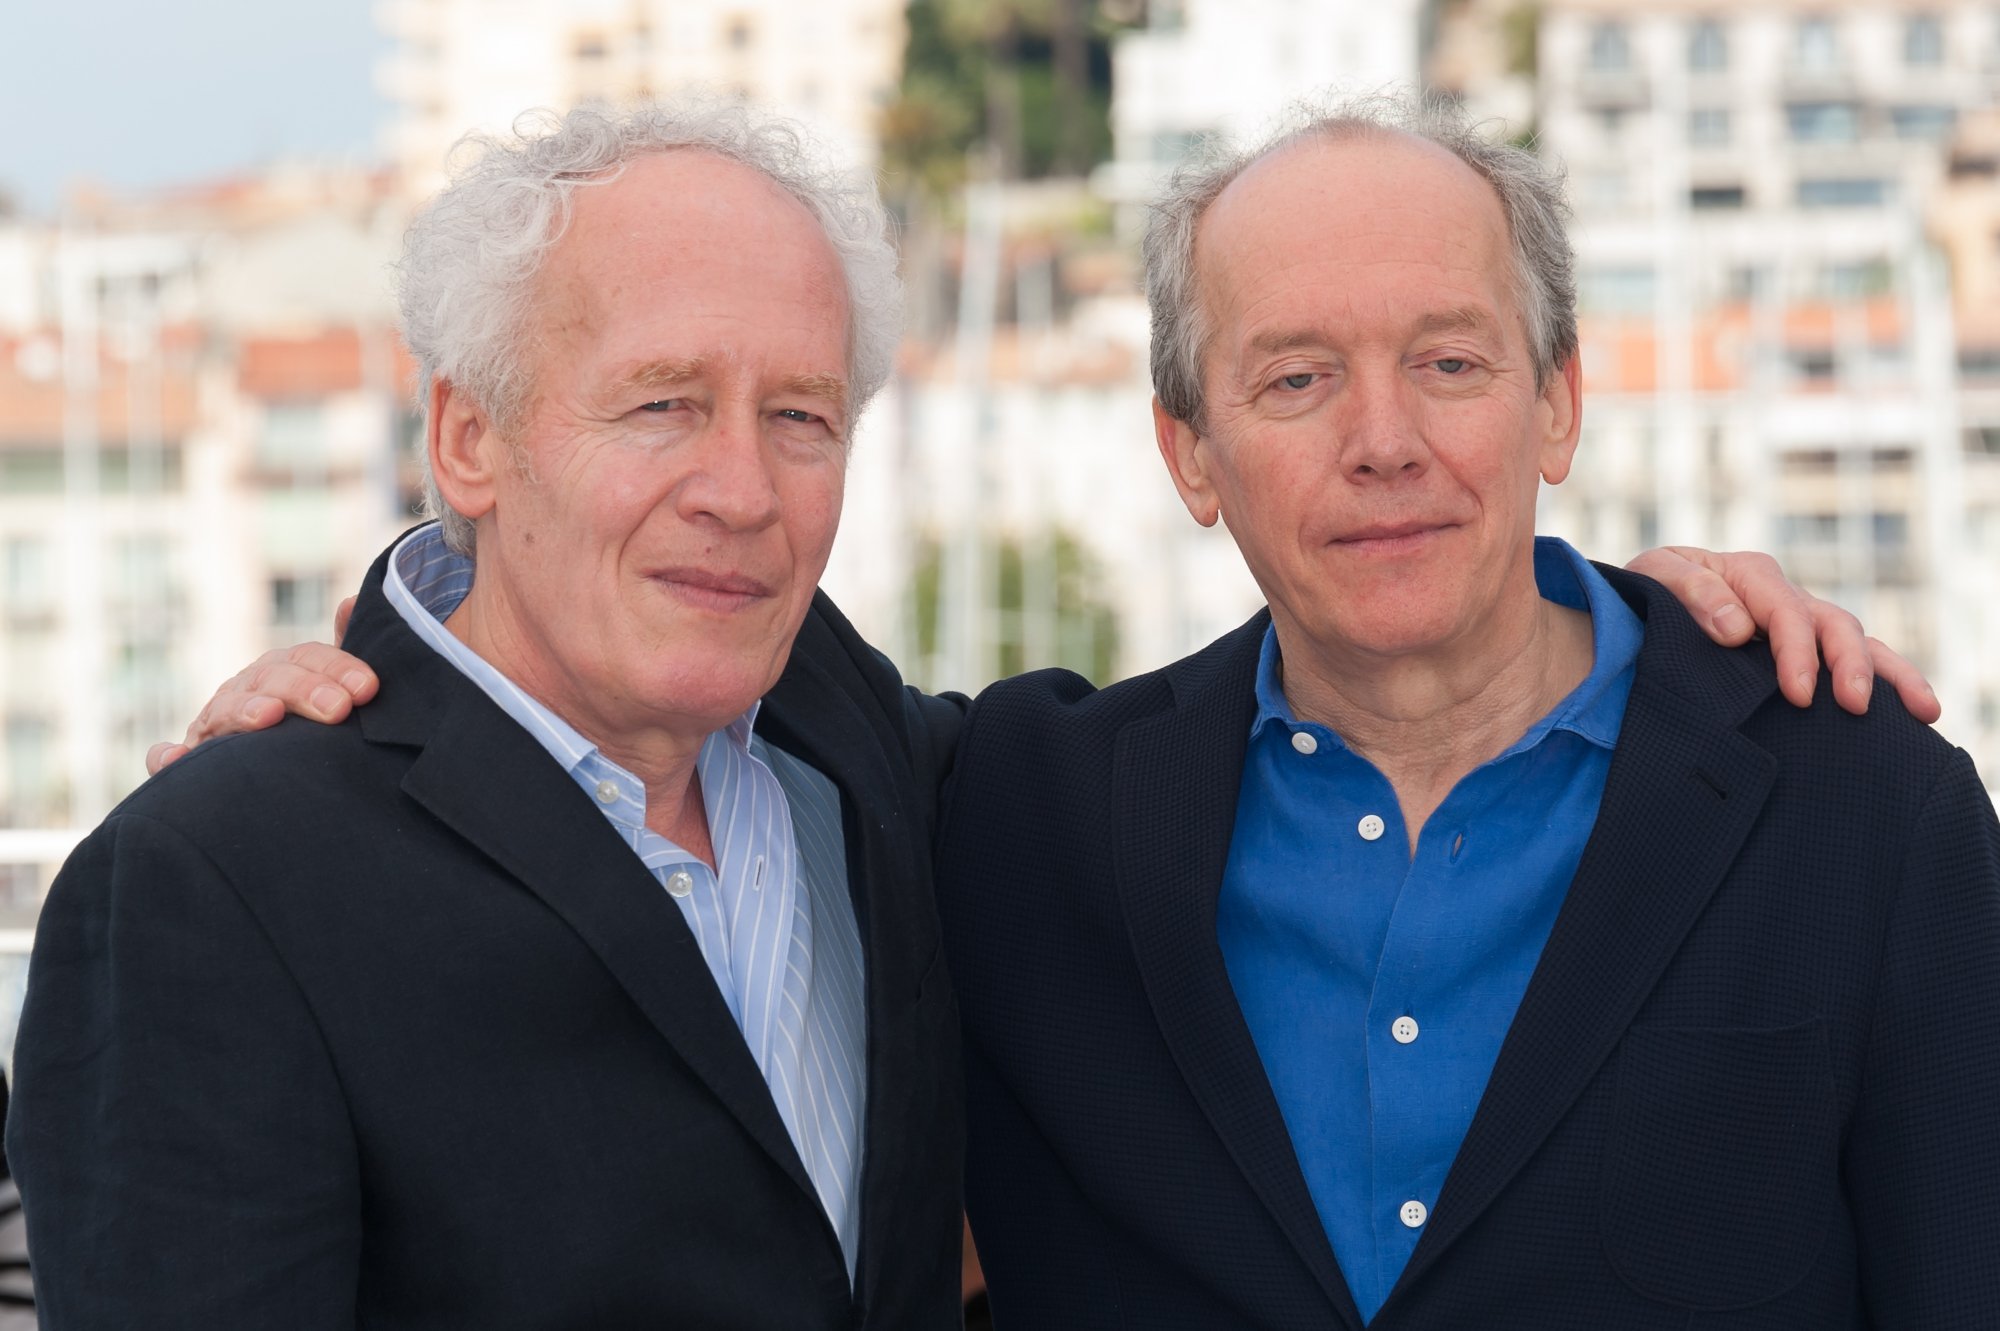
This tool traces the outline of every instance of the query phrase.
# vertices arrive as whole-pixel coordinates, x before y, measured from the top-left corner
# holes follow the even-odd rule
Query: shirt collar
[[[385,579],[385,593],[390,603],[418,636],[485,692],[501,709],[537,739],[569,774],[594,786],[597,767],[608,768],[639,786],[635,778],[598,752],[598,747],[546,706],[527,693],[447,629],[443,623],[472,590],[474,559],[449,550],[438,525],[428,524],[412,530],[395,546]],[[719,733],[737,748],[749,753],[753,725],[762,703],[758,700]]]
[[[1620,733],[1633,670],[1643,639],[1643,623],[1610,585],[1580,553],[1560,538],[1536,537],[1533,563],[1540,597],[1591,615],[1594,658],[1590,673],[1572,692],[1506,751],[1509,755],[1532,747],[1553,729],[1567,730],[1602,748],[1614,748]],[[1255,679],[1256,711],[1251,730],[1253,737],[1272,724],[1289,730],[1299,728],[1281,686],[1281,653],[1273,624],[1264,635]],[[1311,727],[1318,738],[1341,744],[1340,737],[1321,725]]]

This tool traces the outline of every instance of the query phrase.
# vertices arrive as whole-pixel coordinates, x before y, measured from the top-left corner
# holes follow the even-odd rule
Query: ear
[[[1206,527],[1214,525],[1220,516],[1220,502],[1207,471],[1210,443],[1198,435],[1192,426],[1171,416],[1156,397],[1151,402],[1157,446],[1183,502],[1196,521]]]
[[[449,507],[474,522],[491,511],[495,504],[494,482],[505,462],[505,448],[484,412],[465,391],[441,377],[432,383],[426,419],[426,447],[440,495]]]
[[[1540,444],[1540,474],[1549,485],[1560,484],[1568,475],[1580,435],[1581,413],[1581,385],[1580,354],[1573,353],[1543,390],[1541,404],[1545,411],[1542,440]]]

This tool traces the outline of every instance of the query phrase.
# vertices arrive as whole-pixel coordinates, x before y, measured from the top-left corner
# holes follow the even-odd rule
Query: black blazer
[[[867,1107],[857,1288],[765,1085],[677,909],[590,802],[534,739],[408,629],[382,595],[384,558],[370,573],[348,641],[382,676],[380,699],[337,728],[297,722],[205,746],[138,790],[76,851],[51,893],[40,924],[20,1038],[9,1148],[25,1197],[45,1327],[911,1328],[957,1326],[962,1125],[956,1027],[923,851],[934,812],[933,739],[894,674],[823,597],[816,600],[758,730],[840,787],[849,873],[867,963]]]
[[[1839,713],[1825,688],[1803,713],[1776,696],[1768,653],[1715,648],[1654,583],[1606,571],[1646,621],[1645,644],[1597,826],[1414,1258],[1371,1326],[1485,1331],[2000,1327],[2000,827],[1966,757],[1905,715],[1884,689],[1865,719]],[[1002,1328],[1316,1328],[1360,1326],[1230,986],[1214,928],[1249,722],[1263,615],[1192,658],[1102,691],[1056,671],[1004,682],[981,696],[964,733],[940,835],[940,907],[967,1034],[970,1214]]]

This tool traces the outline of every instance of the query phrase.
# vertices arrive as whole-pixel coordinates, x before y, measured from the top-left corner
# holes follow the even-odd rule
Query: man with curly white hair
[[[816,588],[836,528],[852,421],[886,378],[899,329],[896,263],[880,202],[820,169],[788,125],[720,106],[555,117],[509,142],[488,142],[411,229],[400,273],[404,332],[424,377],[426,483],[442,521],[399,540],[371,570],[346,642],[380,677],[377,701],[338,728],[298,723],[207,747],[128,799],[77,851],[47,901],[22,1030],[10,1150],[25,1195],[45,1327],[911,1327],[958,1324],[960,1120],[956,1038],[924,848],[937,778],[919,705]]]

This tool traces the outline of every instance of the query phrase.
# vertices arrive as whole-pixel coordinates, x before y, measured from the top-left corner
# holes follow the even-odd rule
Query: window
[[[1797,186],[1797,202],[1801,208],[1882,206],[1889,197],[1888,183],[1879,179],[1855,178],[1800,179]]]
[[[1588,69],[1598,72],[1620,72],[1630,68],[1630,48],[1625,28],[1622,23],[1607,21],[1597,24],[1591,31],[1588,48]]]
[[[1967,428],[1964,433],[1964,451],[1970,454],[1990,456],[2000,456],[2000,426],[1989,425]]]
[[[1876,512],[1871,515],[1871,532],[1874,544],[1879,546],[1896,547],[1907,546],[1909,539],[1909,519],[1907,514],[1899,512]]]
[[[1728,64],[1727,38],[1721,22],[1713,20],[1703,20],[1695,23],[1690,33],[1688,48],[1688,68],[1695,72],[1719,72],[1726,69]]]
[[[1731,136],[1731,114],[1727,108],[1704,107],[1694,109],[1689,113],[1688,136],[1690,144],[1696,146],[1710,146],[1727,145]]]
[[[1921,13],[1909,16],[1905,21],[1903,36],[1903,58],[1905,63],[1912,66],[1935,66],[1943,63],[1943,36],[1941,20],[1937,14]]]
[[[14,824],[29,826],[52,823],[61,803],[61,775],[57,766],[56,727],[45,717],[15,712],[6,718],[5,737],[8,811]]]
[[[1652,268],[1644,266],[1621,266],[1617,267],[1586,267],[1579,273],[1578,292],[1580,309],[1592,314],[1641,315],[1652,312],[1655,298],[1655,274]]]
[[[1836,300],[1848,300],[1883,295],[1892,289],[1893,273],[1889,263],[1881,258],[1851,262],[1830,262],[1819,268],[1814,294]]]
[[[333,605],[331,596],[332,578],[326,574],[273,577],[270,581],[270,622],[277,627],[323,628],[330,619]]]
[[[1742,186],[1698,186],[1690,189],[1689,200],[1690,207],[1696,210],[1741,209],[1745,206],[1746,196]]]
[[[1805,514],[1786,514],[1780,519],[1781,542],[1788,545],[1821,545],[1837,543],[1840,533],[1839,515],[1828,513],[1809,513]]]
[[[293,470],[325,467],[326,459],[325,436],[321,407],[317,401],[273,402],[266,407],[262,434],[258,442],[258,462],[263,467],[279,470]]]
[[[2000,347],[1973,347],[1960,347],[1958,361],[1960,375],[1967,379],[1986,381],[2000,381]]]
[[[118,602],[144,606],[163,613],[172,587],[172,551],[166,538],[156,533],[116,537],[112,543],[110,567],[111,594]]]
[[[753,28],[749,18],[738,16],[730,19],[725,26],[725,41],[731,49],[740,51],[749,47],[754,39]]]
[[[1815,384],[1829,383],[1834,376],[1836,362],[1832,350],[1828,348],[1792,348],[1786,352],[1786,361],[1796,378]]]
[[[1947,105],[1907,105],[1890,108],[1890,117],[1897,138],[1907,140],[1938,141],[1949,137],[1956,121],[1956,109]]]
[[[1794,31],[1793,63],[1801,70],[1821,73],[1838,71],[1841,62],[1837,32],[1831,19],[1821,16],[1813,16],[1800,19]]]
[[[11,537],[6,541],[4,572],[5,603],[17,615],[45,612],[54,605],[56,591],[47,542],[37,537]]]
[[[1851,143],[1858,136],[1858,118],[1854,104],[1843,102],[1803,102],[1787,104],[1786,115],[1789,133],[1794,141],[1806,143]]]

